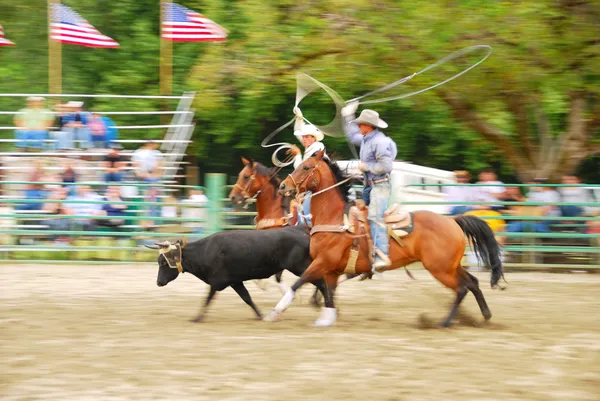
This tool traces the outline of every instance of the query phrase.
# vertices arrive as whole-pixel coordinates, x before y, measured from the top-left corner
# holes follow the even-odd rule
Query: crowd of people
[[[544,233],[550,231],[551,224],[561,221],[569,221],[563,218],[587,216],[594,213],[594,209],[588,206],[564,205],[559,203],[592,203],[593,199],[591,192],[582,185],[580,179],[575,175],[566,175],[562,177],[561,184],[575,185],[555,187],[548,185],[548,180],[544,178],[537,178],[528,183],[530,187],[513,186],[507,185],[498,180],[493,169],[487,168],[479,173],[477,185],[471,186],[454,186],[444,187],[447,202],[468,203],[466,202],[483,203],[478,205],[468,205],[458,204],[451,207],[450,214],[455,215],[487,210],[496,212],[500,215],[537,217],[542,216],[546,218],[538,220],[512,219],[507,221],[506,232],[522,232],[526,231]],[[471,176],[468,171],[461,170],[455,172],[457,183],[468,185],[471,181]],[[536,205],[520,205],[524,202],[534,203]],[[557,217],[556,221],[550,218]],[[518,204],[512,205],[513,201]]]
[[[54,113],[46,107],[46,98],[34,96],[27,98],[27,107],[20,110],[15,116],[14,121],[16,128],[15,138],[17,148],[25,150],[59,150],[86,149],[94,148],[99,149],[107,148],[118,137],[118,132],[114,122],[109,117],[93,112],[84,111],[84,101],[70,101],[64,104],[56,104]]]

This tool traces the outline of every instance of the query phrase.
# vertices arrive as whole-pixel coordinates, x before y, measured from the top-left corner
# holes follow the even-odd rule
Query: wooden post
[[[51,35],[52,11],[53,5],[60,5],[60,0],[48,0],[48,88],[50,94],[62,94],[62,45],[60,42],[52,40]]]
[[[172,52],[173,44],[171,40],[166,40],[162,38],[162,30],[165,11],[165,4],[171,1],[169,0],[160,0],[160,21],[161,25],[160,50],[160,95],[172,95]]]

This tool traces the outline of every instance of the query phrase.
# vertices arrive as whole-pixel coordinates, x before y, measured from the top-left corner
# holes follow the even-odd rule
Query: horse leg
[[[289,289],[289,287],[283,283],[282,282],[282,278],[283,270],[275,274],[275,278],[280,290],[282,294],[285,294]]]
[[[311,304],[316,307],[320,307],[321,305],[318,289],[317,291],[316,289],[311,299]],[[356,277],[360,276],[360,274],[344,274],[344,276],[342,279],[338,279],[337,286],[344,282],[352,279]]]
[[[317,321],[315,322],[315,326],[320,327],[327,327],[332,325],[336,322],[337,318],[337,311],[335,307],[334,300],[334,295],[338,280],[338,275],[329,273],[325,277],[325,281],[327,286],[327,290],[324,294],[325,307],[322,309],[321,314]]]
[[[216,294],[216,292],[217,292],[215,288],[211,286],[210,289],[209,293],[201,310],[197,316],[197,317],[191,320],[191,322],[197,323],[202,321],[204,317],[208,307],[210,303]]]
[[[262,318],[262,316],[256,305],[254,303],[251,297],[243,283],[244,282],[242,282],[235,284],[231,285],[231,286],[234,290],[242,299],[245,303],[251,307],[257,316],[260,321]]]
[[[273,322],[279,320],[281,315],[291,304],[295,296],[296,291],[308,282],[315,282],[323,277],[323,273],[320,262],[313,261],[309,267],[297,280],[292,286],[283,296],[275,307],[263,320]],[[328,291],[327,286],[325,286],[325,294]]]
[[[431,272],[433,276],[446,286],[456,292],[456,298],[451,308],[449,315],[444,321],[440,323],[440,326],[445,327],[449,327],[456,314],[461,303],[468,292],[465,281],[463,271],[459,263],[457,268],[444,271],[437,270],[429,268],[429,265],[425,265],[427,269]]]
[[[489,320],[492,316],[483,294],[479,286],[478,279],[474,276],[467,272],[465,272],[467,276],[465,283],[466,288],[474,294],[483,316],[485,320]]]

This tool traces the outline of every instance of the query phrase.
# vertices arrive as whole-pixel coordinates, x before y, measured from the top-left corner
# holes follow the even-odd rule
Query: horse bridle
[[[322,159],[312,168],[310,173],[300,181],[297,183],[292,174],[288,174],[288,176],[291,180],[294,185],[296,192],[296,201],[300,203],[306,199],[311,198],[322,193],[339,186],[351,180],[352,178],[351,176],[335,184],[307,196],[300,196],[300,185],[302,184],[314,175],[314,174],[318,169],[322,161]]]
[[[313,177],[313,176],[318,169],[320,165],[323,161],[321,160],[316,164],[315,164],[311,170],[303,179],[298,182],[297,183],[295,179],[293,176],[293,172],[289,174],[288,175],[288,176],[292,182],[296,191],[296,197],[297,199],[301,191],[300,190],[300,185],[301,185],[306,181]]]

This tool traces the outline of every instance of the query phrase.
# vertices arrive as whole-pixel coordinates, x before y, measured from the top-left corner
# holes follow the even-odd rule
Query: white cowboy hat
[[[357,124],[361,124],[361,123],[370,125],[377,128],[384,129],[388,127],[388,124],[383,120],[379,118],[379,114],[373,110],[366,109],[361,112],[359,117],[352,121]]]
[[[315,137],[316,141],[321,141],[324,139],[324,135],[318,128],[311,124],[307,124],[309,125],[305,125],[299,130],[294,132],[294,135],[299,138],[303,136],[311,135],[311,136]]]

